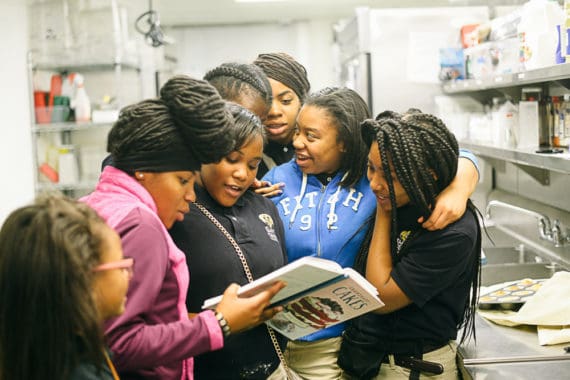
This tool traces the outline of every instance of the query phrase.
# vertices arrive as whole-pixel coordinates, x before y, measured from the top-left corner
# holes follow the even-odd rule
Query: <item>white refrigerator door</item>
[[[488,7],[449,7],[443,8],[370,9],[370,23],[371,80],[373,111],[374,115],[385,110],[402,112],[410,108],[418,108],[424,112],[434,113],[435,109],[434,96],[441,94],[441,85],[438,79],[439,69],[439,48],[459,45],[460,29],[462,25],[487,21],[489,17]]]

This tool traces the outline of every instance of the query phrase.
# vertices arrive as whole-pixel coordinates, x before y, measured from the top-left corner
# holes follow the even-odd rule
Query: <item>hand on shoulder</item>
[[[269,198],[282,194],[282,188],[286,185],[283,183],[272,184],[267,181],[261,181],[256,179],[251,187],[253,188],[256,193],[264,196]]]

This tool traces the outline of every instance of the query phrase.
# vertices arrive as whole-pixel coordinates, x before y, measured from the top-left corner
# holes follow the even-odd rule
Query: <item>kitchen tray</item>
[[[495,288],[479,296],[479,309],[485,309],[518,310],[525,303],[527,299],[534,295],[546,280],[544,279],[531,279],[527,278],[525,279],[509,282],[503,284],[499,288]]]

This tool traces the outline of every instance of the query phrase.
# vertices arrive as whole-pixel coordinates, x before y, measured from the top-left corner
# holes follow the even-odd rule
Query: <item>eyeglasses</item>
[[[130,278],[133,274],[134,264],[134,258],[130,257],[125,257],[121,260],[101,264],[97,266],[92,269],[93,272],[97,272],[115,269],[121,269],[129,273]]]

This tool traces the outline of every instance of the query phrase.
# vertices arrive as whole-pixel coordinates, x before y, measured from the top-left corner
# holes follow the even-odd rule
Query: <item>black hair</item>
[[[103,221],[89,206],[53,194],[37,200],[34,204],[17,209],[8,216],[0,231],[0,378],[36,380],[45,379],[67,379],[80,363],[89,363],[100,369],[105,362],[102,324],[92,293],[92,268],[101,262]]]
[[[305,102],[304,106],[313,106],[325,110],[333,120],[338,132],[337,141],[344,144],[345,151],[343,154],[340,165],[340,169],[348,173],[341,183],[342,187],[350,187],[357,183],[365,173],[367,159],[368,149],[362,137],[361,124],[364,120],[370,117],[369,110],[364,100],[355,91],[345,87],[328,87],[308,96]]]
[[[235,103],[228,102],[226,106],[230,112],[234,119],[234,126],[231,131],[233,143],[233,150],[237,150],[244,146],[254,137],[261,136],[265,144],[266,137],[265,130],[259,117],[240,105]]]
[[[457,140],[440,119],[432,115],[423,113],[416,109],[410,109],[403,115],[390,111],[381,112],[374,120],[367,120],[363,125],[363,137],[369,147],[376,140],[382,163],[382,169],[388,185],[392,210],[397,209],[394,191],[394,186],[390,166],[391,161],[398,180],[406,192],[412,204],[418,209],[426,221],[430,216],[438,194],[451,183],[457,173],[459,150]],[[480,214],[472,202],[468,199],[467,206],[468,211],[473,213],[477,223],[477,233],[475,250],[470,267],[471,291],[469,300],[464,306],[462,322],[458,328],[464,327],[461,342],[470,336],[475,337],[475,314],[478,298],[480,279],[480,266],[481,232],[478,215]],[[392,212],[391,245],[392,258],[401,257],[406,254],[406,249],[421,230],[406,239],[399,252],[397,242],[397,212]],[[373,229],[370,227],[356,262],[356,266],[361,270],[365,264]]]
[[[114,162],[121,162],[126,157],[147,152],[190,151],[190,155],[199,163],[217,162],[231,150],[232,142],[228,133],[234,122],[225,107],[225,103],[215,89],[207,82],[182,75],[177,75],[168,80],[160,91],[160,98],[142,101],[126,107],[121,110],[118,121],[114,125],[108,135],[107,150],[112,154]]]
[[[263,54],[259,54],[253,63],[257,66],[261,68],[268,77],[282,83],[283,84],[293,90],[299,98],[302,104],[310,90],[310,85],[305,67],[288,54],[284,53],[265,53]]]
[[[227,62],[209,71],[205,74],[204,79],[217,89],[221,97],[227,100],[239,103],[243,96],[258,97],[266,104],[267,111],[271,107],[272,99],[272,92],[270,84],[263,70],[254,64],[245,64],[233,62]]]

